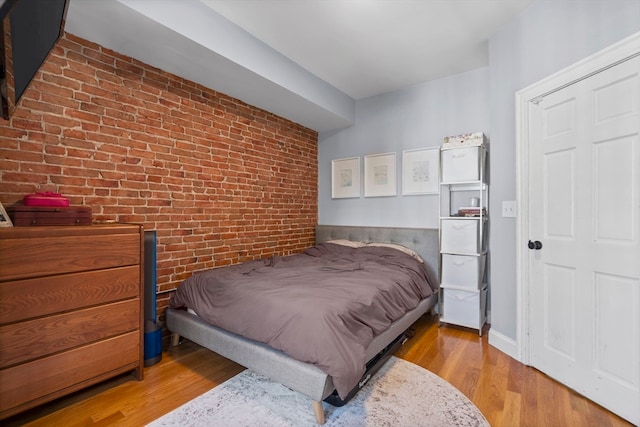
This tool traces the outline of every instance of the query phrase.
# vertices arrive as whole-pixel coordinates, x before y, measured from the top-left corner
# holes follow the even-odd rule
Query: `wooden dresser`
[[[0,420],[4,418],[119,374],[130,371],[141,381],[143,373],[143,265],[144,231],[139,225],[111,224],[113,225],[20,227],[0,229]]]

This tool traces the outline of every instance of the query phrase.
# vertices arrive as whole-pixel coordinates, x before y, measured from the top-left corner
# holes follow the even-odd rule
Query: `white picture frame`
[[[13,227],[13,224],[11,220],[2,203],[0,203],[0,226],[1,228],[8,227]]]
[[[440,147],[430,147],[410,150],[404,150],[402,154],[402,174],[403,178],[402,193],[404,195],[439,194],[440,158]]]
[[[331,161],[332,193],[331,195],[332,199],[345,198],[359,198],[361,195],[360,170],[360,157],[352,157],[350,158],[336,159]]]
[[[396,160],[396,152],[391,153],[385,153],[365,156],[364,161],[365,188],[364,193],[364,197],[374,197],[393,196],[397,195]]]

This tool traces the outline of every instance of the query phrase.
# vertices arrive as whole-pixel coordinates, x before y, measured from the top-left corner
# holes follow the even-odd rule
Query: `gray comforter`
[[[189,307],[206,322],[247,338],[265,343],[300,361],[314,364],[332,377],[338,393],[343,399],[357,383],[365,369],[365,350],[375,336],[387,329],[389,325],[432,293],[423,264],[411,256],[392,248],[380,247],[353,248],[329,243],[322,243],[299,254],[283,257],[275,257],[196,273],[182,283],[169,302],[172,308]]]

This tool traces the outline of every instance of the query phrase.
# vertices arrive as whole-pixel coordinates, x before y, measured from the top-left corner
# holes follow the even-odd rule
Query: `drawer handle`
[[[474,226],[474,224],[473,223],[469,223],[467,224],[453,224],[452,227],[453,228],[457,230],[461,230],[465,228],[466,227]]]
[[[459,301],[465,301],[470,300],[476,298],[476,294],[474,293],[469,293],[466,295],[462,294],[456,294],[450,295],[454,298]]]

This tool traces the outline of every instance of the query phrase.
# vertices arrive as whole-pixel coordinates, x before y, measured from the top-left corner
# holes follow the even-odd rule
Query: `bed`
[[[336,394],[337,384],[342,388],[339,399],[345,397],[345,381],[341,375],[329,375],[323,363],[309,363],[300,361],[281,350],[259,341],[247,338],[204,321],[205,316],[200,306],[195,310],[185,310],[183,305],[188,305],[182,300],[186,294],[182,292],[166,311],[166,324],[172,335],[172,345],[177,345],[180,335],[217,353],[311,398],[317,423],[324,424],[325,418],[322,401]],[[438,231],[433,229],[366,227],[317,225],[316,230],[316,247],[309,249],[310,253],[335,249],[336,241],[391,243],[403,246],[413,252],[429,279],[430,294],[420,299],[415,307],[401,315],[383,330],[374,333],[372,339],[362,351],[365,364],[363,378],[359,383],[366,382],[367,368],[373,366],[371,362],[379,359],[381,354],[393,348],[392,344],[397,343],[409,327],[421,316],[436,306],[438,297],[437,271],[438,261]],[[383,246],[367,252],[382,253],[385,259],[391,257],[395,263],[396,252]],[[349,251],[346,247],[338,251]],[[248,293],[243,297],[251,299]],[[232,318],[228,324],[235,324]],[[312,330],[311,335],[319,333]],[[195,300],[189,303],[197,305]]]

